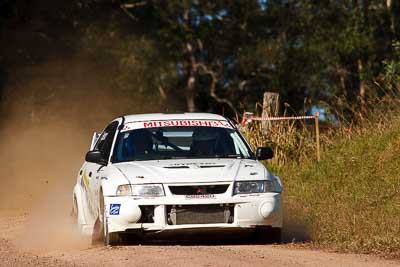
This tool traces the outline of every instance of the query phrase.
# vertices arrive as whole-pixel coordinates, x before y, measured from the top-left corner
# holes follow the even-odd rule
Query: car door
[[[88,181],[89,189],[89,196],[90,210],[94,219],[96,219],[98,215],[99,195],[99,190],[101,173],[107,168],[112,146],[114,139],[118,126],[118,122],[116,121],[108,125],[99,138],[94,148],[94,150],[100,151],[103,159],[103,164],[87,162],[86,169],[85,169]]]

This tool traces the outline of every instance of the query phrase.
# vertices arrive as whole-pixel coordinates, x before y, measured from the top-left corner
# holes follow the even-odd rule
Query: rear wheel
[[[79,212],[78,203],[76,198],[74,195],[73,202],[73,206],[70,214],[71,224],[75,226],[78,233],[82,233],[81,230],[81,225],[79,219]]]
[[[78,210],[76,197],[74,195],[73,201],[73,205],[70,215],[73,221],[73,223],[79,224],[78,223]]]

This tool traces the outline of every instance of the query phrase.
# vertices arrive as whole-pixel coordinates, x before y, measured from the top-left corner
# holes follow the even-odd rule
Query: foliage
[[[143,36],[149,39],[165,60],[163,64],[171,64],[175,66],[175,73],[168,71],[167,76],[171,77],[167,94],[184,96],[187,110],[203,110],[226,113],[232,116],[241,109],[252,109],[255,102],[260,99],[263,91],[276,91],[280,93],[283,100],[290,103],[296,112],[309,108],[319,101],[327,102],[331,107],[338,103],[338,98],[352,105],[357,104],[361,109],[369,97],[373,98],[377,91],[371,82],[377,79],[386,67],[385,62],[392,59],[396,53],[390,44],[398,38],[397,28],[399,23],[393,15],[398,6],[385,6],[381,1],[314,1],[310,0],[292,1],[194,1],[121,1],[121,4],[132,4],[127,10],[132,18],[131,24],[135,29],[131,34]],[[346,120],[352,116],[351,111],[338,106],[333,109],[341,109]],[[305,97],[311,101],[304,101]]]
[[[67,46],[70,51],[81,53],[83,44],[97,60],[106,59],[113,67],[117,66],[116,84],[129,91],[132,97],[138,94],[153,95],[165,106],[173,103],[177,107],[170,109],[209,111],[225,114],[232,117],[238,112],[254,109],[254,103],[260,100],[264,91],[279,92],[283,101],[290,103],[294,110],[301,113],[321,101],[342,112],[346,120],[351,119],[352,111],[340,105],[338,99],[361,109],[368,99],[383,93],[381,88],[375,87],[375,82],[382,79],[382,73],[391,71],[397,53],[391,44],[399,41],[400,21],[397,15],[400,8],[396,1],[349,1],[281,0],[259,1],[210,0],[205,1],[189,0],[184,1],[126,0],[64,0],[56,2],[47,0],[34,2],[2,0],[0,4],[0,29],[4,40],[14,37],[13,26],[25,25],[37,49],[27,47],[11,49],[5,42],[2,46],[7,52],[0,59],[0,66],[8,66],[10,60],[17,60],[23,63],[28,58],[35,62],[47,57],[40,47],[50,55],[53,50],[45,47]],[[80,32],[83,40],[79,42],[80,37],[68,34],[72,32]]]
[[[248,91],[252,91],[251,95],[260,95],[269,81],[268,75],[259,75],[269,69],[266,62],[260,59],[256,60],[251,51],[257,45],[257,41],[268,34],[263,32],[261,23],[265,20],[265,11],[261,10],[258,1],[237,2],[233,1],[144,1],[143,5],[129,10],[137,20],[136,25],[148,27],[147,36],[156,41],[157,48],[167,54],[176,67],[178,78],[176,90],[182,92],[186,97],[188,111],[224,108],[231,114],[236,111],[236,104],[241,100],[246,103],[246,96]]]
[[[400,41],[395,41],[397,42],[393,42],[394,55],[392,59],[385,61],[384,64],[385,67],[383,72],[379,78],[380,78],[380,83],[388,89],[386,91],[392,92],[395,95],[391,95],[396,98],[400,92]]]

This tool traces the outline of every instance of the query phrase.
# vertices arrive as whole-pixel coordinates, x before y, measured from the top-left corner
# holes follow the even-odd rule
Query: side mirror
[[[105,165],[105,162],[100,151],[96,150],[92,151],[87,152],[86,157],[85,155],[85,160],[88,162],[96,163],[101,165]]]
[[[274,153],[271,147],[258,147],[256,151],[256,156],[257,160],[263,160],[272,159],[274,155]]]

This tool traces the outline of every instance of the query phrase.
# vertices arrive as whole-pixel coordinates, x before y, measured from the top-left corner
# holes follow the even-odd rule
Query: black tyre
[[[70,214],[73,223],[78,223],[78,210],[76,197],[74,196],[73,202],[73,206]]]
[[[92,238],[92,245],[95,245],[100,244],[104,242],[104,226],[103,222],[104,212],[104,199],[102,193],[101,193],[100,197],[100,201],[99,205],[100,205],[99,215],[97,218],[93,227]]]
[[[282,241],[282,233],[281,228],[263,227],[259,227],[261,228],[256,228],[253,234],[253,239],[256,243],[261,244],[280,244]]]
[[[108,231],[108,225],[107,221],[103,216],[103,241],[105,246],[114,246],[122,244],[122,240],[119,234],[120,233],[114,233],[116,232],[110,233]]]
[[[92,237],[92,245],[94,245],[101,244],[103,240],[103,225],[99,218],[97,218],[93,228]]]
[[[73,206],[70,214],[71,224],[77,227],[75,228],[78,233],[81,234],[81,225],[79,223],[79,211],[76,197],[74,195]]]
[[[103,225],[101,226],[102,232],[102,236],[101,240],[102,240],[105,246],[112,246],[119,245],[122,243],[122,239],[121,239],[119,234],[117,233],[109,233],[108,228],[108,223],[107,218],[105,213],[104,198],[102,194],[101,193],[100,204],[100,213],[102,217],[101,224]]]
[[[113,246],[118,245],[122,243],[122,239],[120,237],[118,233],[109,233],[108,230],[108,225],[107,218],[105,212],[104,202],[104,198],[102,194],[100,194],[99,213],[99,217],[97,218],[93,228],[92,239],[92,243],[93,245],[102,243],[106,246]]]

